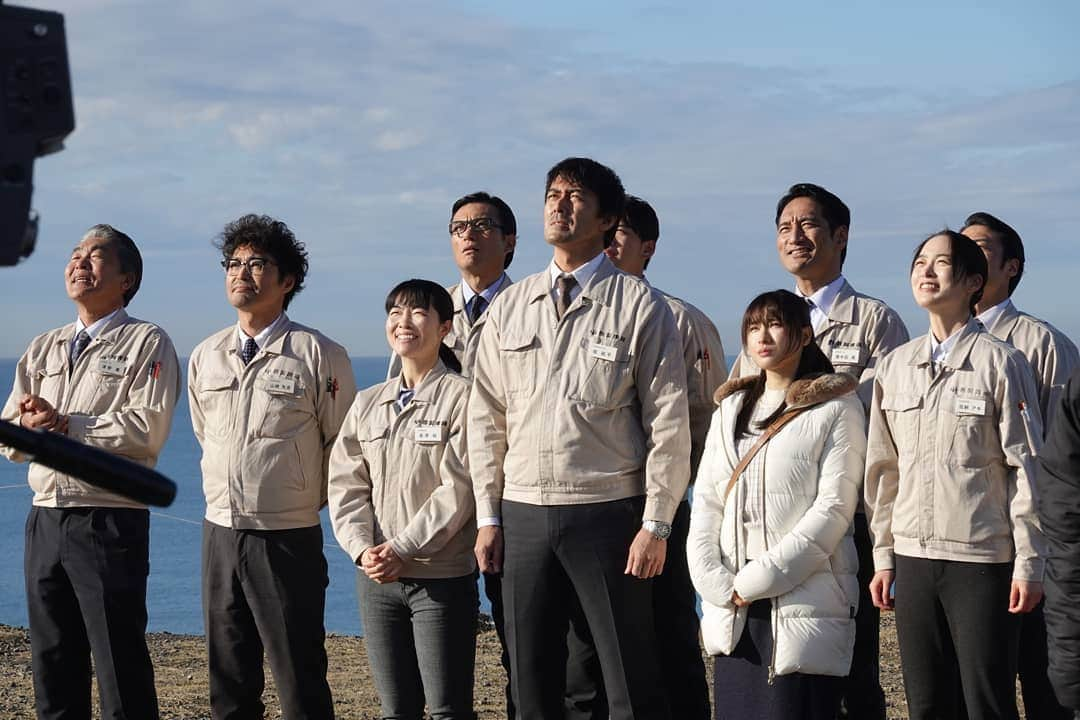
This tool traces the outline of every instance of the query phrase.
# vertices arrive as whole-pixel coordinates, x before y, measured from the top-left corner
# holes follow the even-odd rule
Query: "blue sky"
[[[1029,269],[1015,296],[1017,304],[1080,339],[1080,316],[1062,293],[1080,274],[1080,251],[1073,239],[1080,225],[1080,50],[1070,34],[1080,23],[1080,4],[1071,2],[745,3],[553,2],[263,2],[72,0],[29,4],[66,13],[78,126],[63,153],[37,161],[35,205],[43,217],[38,251],[17,269],[3,269],[5,306],[18,309],[0,341],[0,356],[19,356],[33,336],[74,318],[61,281],[66,257],[86,226],[107,221],[134,236],[147,261],[143,285],[129,311],[166,327],[182,355],[215,330],[234,321],[211,240],[226,222],[245,212],[266,212],[287,221],[310,249],[311,276],[289,315],[341,341],[353,355],[385,354],[382,302],[388,288],[404,277],[455,280],[445,228],[451,201],[479,188],[501,195],[515,208],[521,236],[511,274],[517,278],[541,269],[551,256],[540,232],[543,182],[547,168],[565,156],[587,154],[617,169],[629,191],[651,200],[661,216],[661,242],[649,273],[653,283],[702,307],[720,328],[728,353],[737,350],[737,323],[748,300],[760,290],[791,286],[775,257],[774,202],[793,181],[821,182],[845,199],[854,213],[846,275],[855,286],[894,305],[917,335],[928,325],[911,299],[906,273],[911,250],[923,236],[976,210],[991,211],[1015,225],[1026,241]]]

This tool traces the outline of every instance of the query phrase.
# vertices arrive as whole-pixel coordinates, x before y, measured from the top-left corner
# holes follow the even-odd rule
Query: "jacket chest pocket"
[[[291,438],[300,434],[313,416],[303,388],[296,380],[284,384],[267,380],[256,381],[252,410],[261,437],[274,438]]]
[[[579,367],[583,368],[579,375],[580,383],[570,394],[571,398],[602,407],[612,409],[630,404],[633,384],[631,357],[627,348],[623,345],[610,345],[583,339],[579,351]]]
[[[53,403],[61,410],[67,408],[59,408],[60,400],[63,396],[68,368],[62,363],[58,362],[55,364],[30,370],[29,374],[32,379],[32,387],[35,393]]]
[[[504,388],[508,398],[517,396],[530,394],[536,385],[539,350],[539,340],[534,332],[504,332],[499,339],[499,349],[502,362]]]
[[[237,380],[233,375],[219,374],[200,375],[196,387],[197,401],[203,416],[203,433],[216,437],[227,437],[233,424],[232,417],[237,385]]]
[[[952,399],[952,407],[943,410],[944,420],[952,425],[951,439],[948,457],[950,463],[963,467],[974,468],[984,467],[1002,458],[1002,452],[998,429],[995,421],[995,407],[991,397],[985,395],[971,397],[957,396]]]
[[[899,456],[910,456],[918,450],[923,400],[921,395],[902,393],[890,393],[883,398],[881,407],[888,421],[890,430]]]

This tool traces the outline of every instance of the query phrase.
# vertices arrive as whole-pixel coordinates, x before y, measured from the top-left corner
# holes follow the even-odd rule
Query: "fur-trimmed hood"
[[[785,402],[788,409],[816,405],[842,396],[854,391],[858,384],[856,379],[845,373],[818,373],[806,376],[792,383],[786,393]],[[716,390],[713,401],[718,404],[726,397],[747,389],[757,381],[758,375],[750,375],[727,381]]]

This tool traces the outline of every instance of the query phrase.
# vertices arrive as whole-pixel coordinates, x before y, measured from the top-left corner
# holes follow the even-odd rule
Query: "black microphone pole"
[[[29,430],[8,422],[0,421],[0,444],[12,447],[32,457],[33,461],[78,478],[90,484],[124,496],[138,503],[163,507],[169,506],[175,498],[177,490],[175,483],[156,471],[126,459],[72,440],[53,432],[38,430]]]

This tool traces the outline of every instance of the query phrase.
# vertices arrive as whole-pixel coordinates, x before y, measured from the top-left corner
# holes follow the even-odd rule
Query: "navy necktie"
[[[249,364],[258,351],[258,347],[254,340],[249,337],[245,342],[241,352],[241,358],[244,364],[245,365]]]
[[[488,304],[487,300],[481,295],[475,295],[471,302],[469,316],[471,324],[475,324]]]
[[[70,360],[72,369],[73,368],[77,360],[89,344],[91,339],[87,332],[84,330],[79,332],[76,337]]]

